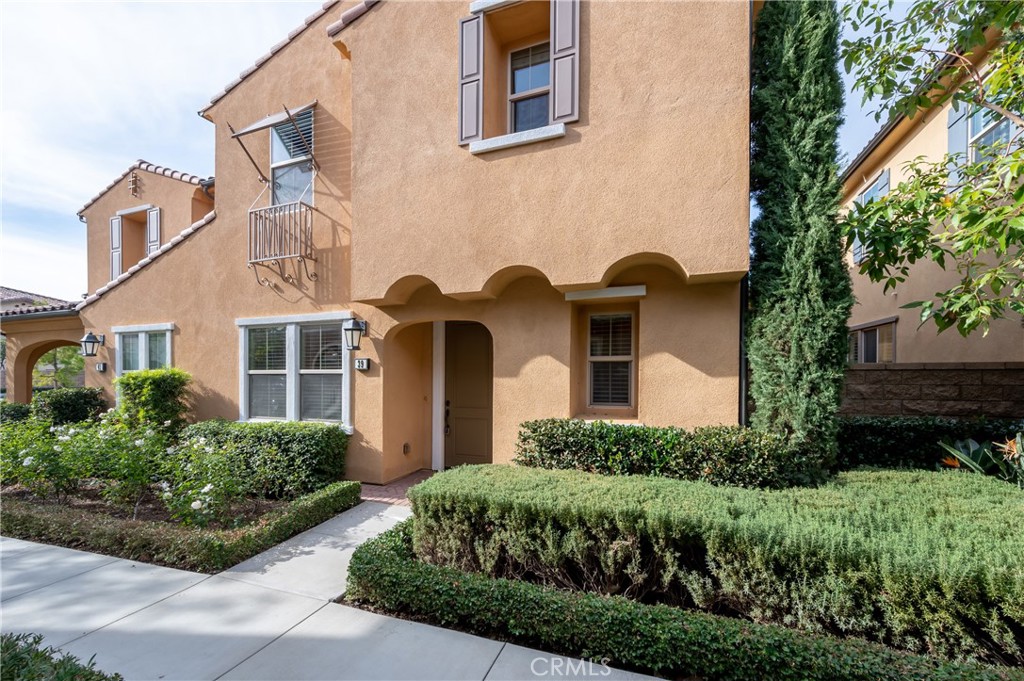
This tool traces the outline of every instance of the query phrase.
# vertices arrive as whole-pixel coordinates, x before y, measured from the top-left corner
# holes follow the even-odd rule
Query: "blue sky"
[[[321,5],[303,0],[284,2],[22,2],[7,0],[0,4],[0,242],[0,284],[73,300],[85,293],[85,230],[75,212],[138,158],[201,176],[213,175],[214,127],[195,113],[215,94]],[[860,107],[860,94],[848,94],[841,146],[851,159],[879,127],[871,115]]]

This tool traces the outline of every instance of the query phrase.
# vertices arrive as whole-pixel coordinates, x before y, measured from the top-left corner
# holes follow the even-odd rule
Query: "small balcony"
[[[314,260],[312,237],[312,207],[301,201],[297,201],[263,208],[249,210],[248,255],[248,264],[269,263],[290,258]]]

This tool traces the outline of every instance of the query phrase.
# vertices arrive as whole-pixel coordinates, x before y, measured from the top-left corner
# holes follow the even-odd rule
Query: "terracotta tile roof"
[[[126,281],[139,271],[204,227],[214,221],[216,217],[216,211],[211,211],[199,221],[193,224],[166,243],[162,245],[160,249],[144,258],[114,280],[109,282],[77,305],[75,309],[80,310],[94,302],[114,288]]]
[[[343,13],[339,21],[331,24],[327,27],[327,33],[329,37],[333,37],[345,28],[353,23],[380,1],[378,0],[362,0],[362,1]]]
[[[211,108],[221,99],[248,77],[258,70],[261,66],[319,19],[342,0],[327,0],[320,9],[307,17],[302,25],[289,32],[286,38],[277,43],[251,66],[241,72],[237,78],[229,83],[223,90],[212,98],[209,103],[198,112],[200,116],[205,116],[206,112]]]
[[[0,318],[9,318],[40,313],[66,311],[72,312],[76,311],[77,304],[73,302],[62,302],[64,303],[32,306],[24,306],[13,308],[8,310],[0,311]]]
[[[0,303],[5,305],[20,300],[29,300],[38,305],[55,305],[69,302],[68,301],[50,296],[43,295],[16,289],[4,286],[0,286]]]
[[[199,185],[201,181],[208,179],[197,176],[150,163],[142,159],[139,159],[118,177],[85,204],[77,213],[79,216],[87,209],[133,171],[138,170],[142,170],[192,184]]]

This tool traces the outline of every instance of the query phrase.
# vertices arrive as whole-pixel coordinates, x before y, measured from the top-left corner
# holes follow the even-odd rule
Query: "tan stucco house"
[[[573,416],[686,427],[738,423],[741,406],[741,290],[748,267],[749,31],[752,7],[746,2],[631,3],[570,0],[407,2],[328,2],[199,112],[216,127],[216,182],[138,162],[81,210],[88,236],[89,296],[76,306],[2,318],[15,356],[8,369],[14,399],[27,399],[25,375],[42,349],[77,341],[87,331],[105,339],[95,358],[87,360],[87,385],[102,386],[113,401],[112,379],[127,370],[173,365],[195,376],[195,418],[329,420],[353,433],[347,474],[362,481],[384,483],[418,469],[511,459],[519,423],[530,419]],[[358,349],[350,349],[343,329],[365,323]],[[716,40],[712,83],[707,66],[708,36]]]

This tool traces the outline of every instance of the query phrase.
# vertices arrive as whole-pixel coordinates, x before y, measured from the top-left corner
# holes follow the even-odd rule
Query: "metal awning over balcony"
[[[316,107],[318,100],[314,101],[296,109],[290,109],[284,105],[281,112],[269,115],[253,123],[237,132],[228,121],[227,126],[232,134],[232,138],[236,140],[251,163],[256,170],[261,181],[265,184],[269,184],[269,180],[244,143],[241,138],[246,135],[271,128],[286,122],[290,122],[294,128],[297,138],[302,142],[314,168],[319,169],[319,164],[314,154],[310,143],[300,129],[295,117]]]

